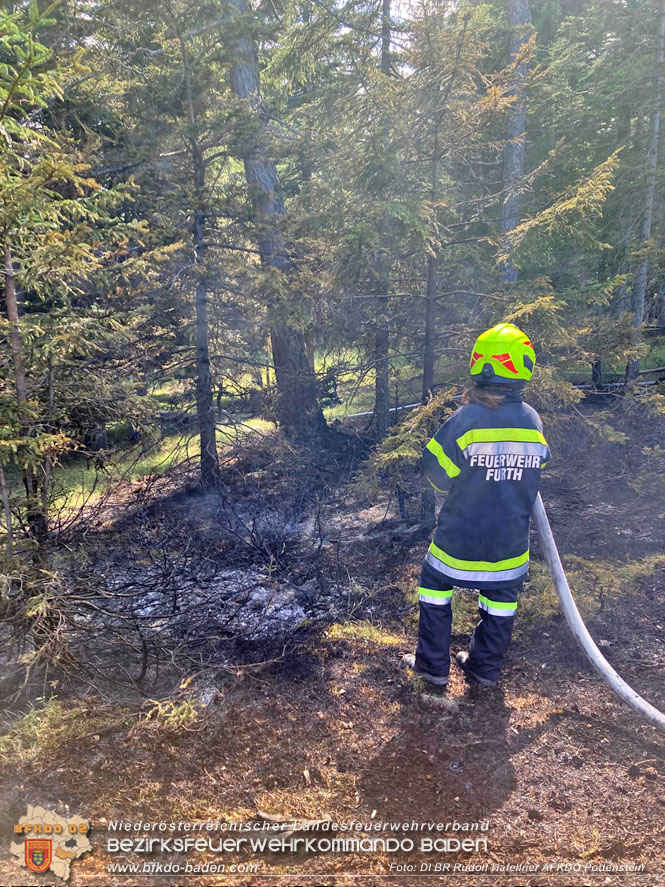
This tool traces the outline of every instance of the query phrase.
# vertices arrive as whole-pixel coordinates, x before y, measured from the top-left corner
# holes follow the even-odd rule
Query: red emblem
[[[508,353],[497,355],[492,355],[492,357],[501,363],[510,371],[516,373],[518,372],[513,362]]]
[[[32,871],[38,873],[44,872],[50,867],[52,859],[52,839],[40,839],[30,838],[25,840],[25,858],[26,866]]]
[[[481,354],[474,351],[472,355],[471,362],[471,366],[479,359],[483,356]]]

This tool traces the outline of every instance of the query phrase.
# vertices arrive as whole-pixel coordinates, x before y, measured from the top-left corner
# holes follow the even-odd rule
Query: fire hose
[[[541,496],[538,494],[534,506],[533,515],[547,563],[549,567],[564,615],[573,634],[591,663],[603,679],[622,700],[654,726],[665,732],[665,715],[639,695],[635,690],[626,683],[604,657],[588,631],[571,593]]]

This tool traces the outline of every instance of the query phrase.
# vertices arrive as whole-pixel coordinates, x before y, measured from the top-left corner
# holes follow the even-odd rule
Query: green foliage
[[[28,475],[28,486],[40,486],[43,513],[51,496],[52,467],[66,454],[84,445],[86,435],[109,421],[130,418],[139,425],[143,413],[131,376],[117,372],[132,345],[131,313],[109,306],[108,296],[119,283],[137,282],[158,256],[149,256],[143,239],[147,230],[143,222],[125,219],[119,209],[131,202],[133,186],[103,187],[91,176],[89,157],[62,127],[49,125],[48,113],[53,103],[63,100],[62,73],[52,52],[37,39],[37,33],[53,24],[49,16],[52,6],[40,14],[35,3],[20,13],[0,12],[0,40],[6,57],[0,74],[0,129],[4,138],[0,155],[0,236],[24,310],[17,329],[21,354],[0,365],[0,462]],[[31,495],[15,500],[20,515],[36,508]],[[25,376],[27,402],[20,403],[18,373]],[[0,337],[8,343],[11,323],[1,320]]]
[[[146,713],[139,721],[137,727],[144,731],[172,733],[189,732],[196,729],[201,717],[201,705],[192,691],[192,677],[187,677],[181,683],[173,698],[161,700],[148,699],[145,705]]]
[[[356,480],[356,488],[359,494],[368,497],[375,496],[381,488],[387,487],[393,491],[407,487],[415,470],[419,468],[423,448],[440,425],[454,410],[452,399],[455,389],[451,388],[438,393],[426,404],[407,412],[405,418],[393,427],[383,441],[377,446],[372,455],[364,465]]]
[[[614,188],[613,182],[619,163],[619,149],[593,170],[589,175],[584,177],[571,186],[551,204],[536,214],[520,222],[511,233],[510,241],[514,257],[518,258],[522,249],[535,237],[540,249],[546,249],[551,238],[555,235],[581,238],[585,245],[594,249],[610,249],[609,245],[599,242],[593,235],[589,225],[591,219],[601,216],[608,195]],[[500,265],[508,260],[508,254],[497,244],[497,261]]]

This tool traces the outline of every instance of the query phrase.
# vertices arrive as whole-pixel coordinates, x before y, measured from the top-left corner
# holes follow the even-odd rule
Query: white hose
[[[572,632],[593,666],[621,699],[653,725],[665,732],[665,715],[644,699],[620,677],[604,657],[589,633],[572,596],[547,516],[541,496],[538,494],[534,506],[533,516],[545,555],[565,617]]]

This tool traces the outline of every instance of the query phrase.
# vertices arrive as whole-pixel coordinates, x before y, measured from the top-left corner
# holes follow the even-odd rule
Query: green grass
[[[327,421],[339,419],[354,413],[372,411],[374,406],[375,371],[350,370],[340,373],[338,380],[338,393],[341,403],[323,408]],[[402,404],[419,401],[421,395],[422,379],[422,368],[419,361],[394,355],[390,362],[390,377],[391,407],[397,403]],[[328,367],[342,361],[350,366],[367,364],[368,357],[355,349],[348,349],[333,356],[327,355],[325,362],[320,355],[315,358],[315,368],[318,373],[324,372]],[[459,374],[462,382],[462,371],[456,363],[441,358],[438,365],[437,380],[443,381]]]
[[[564,565],[571,590],[583,618],[587,618],[600,611],[606,603],[621,595],[635,595],[644,579],[654,575],[665,563],[665,555],[655,554],[623,564],[571,556],[566,556]],[[561,613],[559,601],[547,566],[542,562],[532,562],[529,571],[530,578],[519,600],[515,633],[516,637],[535,627],[544,627]]]
[[[107,492],[109,488],[122,481],[133,481],[147,476],[164,474],[176,465],[188,461],[194,463],[198,462],[200,451],[199,437],[194,431],[185,433],[177,432],[165,435],[139,456],[136,448],[126,451],[109,460],[102,470],[95,467],[89,461],[77,458],[56,468],[55,475],[57,494],[52,510],[79,510],[85,503],[92,504]],[[274,423],[258,418],[244,420],[242,434],[250,429],[262,434],[269,434],[274,431]],[[218,444],[220,449],[235,442],[236,434],[233,426],[218,426]]]
[[[324,407],[323,411],[327,421],[331,422],[337,419],[342,419],[351,414],[359,412],[368,412],[372,410],[374,405],[374,399],[373,378],[371,385],[364,385],[356,391],[355,396],[344,397],[343,386],[340,385],[338,390],[342,403]]]
[[[178,463],[188,459],[198,458],[199,450],[198,437],[177,433],[166,436],[140,456],[133,449],[108,462],[103,469],[95,468],[88,460],[75,459],[56,468],[55,475],[56,488],[58,492],[52,509],[77,509],[87,502],[91,503],[101,496],[112,486],[122,480],[131,480],[154,474],[162,474]]]
[[[111,727],[117,727],[132,716],[131,710],[105,705],[98,700],[76,700],[65,703],[54,697],[48,700],[38,700],[40,704],[10,723],[0,735],[0,765],[15,767],[22,765],[38,765],[46,760],[52,761],[64,746],[79,739],[99,733]]]
[[[387,631],[381,627],[365,621],[336,623],[329,628],[325,635],[332,640],[356,640],[369,642],[384,646],[403,646],[405,642],[404,637]]]
[[[643,361],[642,369],[648,369],[663,366],[665,366],[665,342],[656,342],[653,340],[647,340],[650,344],[649,350]]]
[[[271,421],[257,417],[238,419],[242,426],[239,433],[245,433],[250,429],[264,435],[273,433],[276,428],[275,424]],[[218,443],[231,442],[235,442],[236,438],[236,432],[233,425],[217,425]]]

